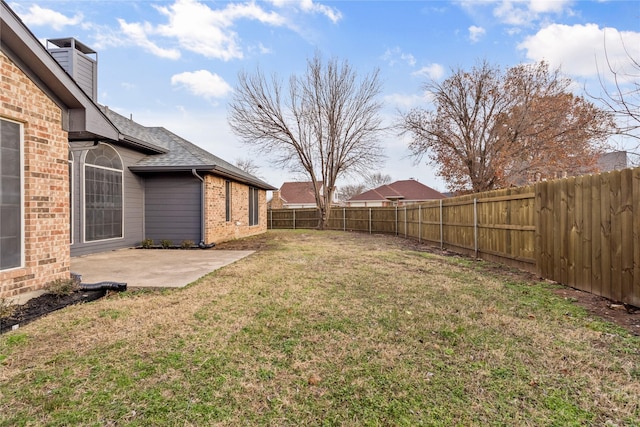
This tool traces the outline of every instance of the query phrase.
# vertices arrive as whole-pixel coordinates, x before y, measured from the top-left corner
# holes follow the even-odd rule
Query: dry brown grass
[[[623,330],[592,317],[568,301],[553,294],[551,287],[488,274],[484,263],[408,250],[403,242],[390,236],[307,231],[275,231],[253,239],[263,248],[250,257],[215,272],[182,290],[130,293],[65,309],[0,338],[0,424],[65,425],[472,425],[636,425],[640,416],[640,341]]]

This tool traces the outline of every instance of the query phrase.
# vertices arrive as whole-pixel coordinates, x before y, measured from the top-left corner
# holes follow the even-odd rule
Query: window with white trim
[[[68,155],[69,173],[69,209],[70,243],[73,244],[74,240],[74,231],[73,222],[74,218],[73,211],[73,200],[74,178],[73,168],[74,164],[74,158],[73,154],[70,150]]]
[[[104,240],[123,237],[123,165],[119,155],[114,148],[105,144],[101,144],[86,152],[84,166],[84,205],[85,227],[84,241],[90,241]]]
[[[0,118],[0,270],[15,268],[23,265],[23,189],[22,185],[23,175],[23,157],[22,153],[23,139],[23,129],[21,124]]]
[[[253,187],[249,187],[249,226],[258,225],[259,221],[259,190]]]

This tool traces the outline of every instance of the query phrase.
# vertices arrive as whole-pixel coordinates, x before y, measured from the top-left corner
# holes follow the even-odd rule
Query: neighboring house
[[[376,207],[403,206],[433,200],[443,199],[447,197],[439,192],[415,180],[411,179],[409,180],[403,180],[384,185],[352,197],[345,203],[349,207]]]
[[[260,233],[266,230],[266,191],[274,188],[163,128],[142,126],[96,103],[97,62],[90,55],[96,52],[74,39],[51,40],[53,47],[49,53],[3,0],[0,4],[0,288],[0,299],[45,287],[54,280],[70,278],[70,256],[134,246],[146,238],[172,240],[176,245],[185,240],[207,244]]]
[[[317,207],[314,191],[313,182],[309,181],[310,182],[286,182],[281,186],[279,190],[273,192],[272,198],[270,202],[270,209],[277,209],[288,208],[292,209],[315,208]],[[319,181],[318,185],[323,185]],[[323,190],[321,187],[321,195]]]

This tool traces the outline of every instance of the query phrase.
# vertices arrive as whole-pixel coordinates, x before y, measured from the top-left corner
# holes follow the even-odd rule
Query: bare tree
[[[379,172],[375,172],[365,177],[364,187],[368,190],[372,189],[391,183],[392,179],[390,175]]]
[[[255,176],[260,177],[258,175],[260,168],[253,159],[249,158],[237,158],[235,161],[235,166],[247,173]]]
[[[612,112],[617,122],[616,134],[637,142],[630,149],[631,153],[639,157],[636,161],[640,161],[640,58],[634,58],[621,39],[623,48],[628,60],[628,68],[623,70],[616,67],[611,63],[606,47],[605,39],[605,55],[608,71],[608,78],[599,72],[599,80],[603,94],[598,96],[589,94],[591,98],[600,103],[608,110]],[[609,89],[604,80],[613,80],[613,88]]]
[[[337,200],[344,202],[350,199],[354,196],[361,194],[367,190],[366,186],[363,184],[346,184],[348,185],[343,185],[338,188],[337,193]]]
[[[347,61],[341,62],[333,58],[325,64],[318,53],[307,62],[306,73],[301,76],[291,75],[287,90],[274,74],[269,80],[258,69],[255,74],[240,73],[234,95],[229,107],[229,123],[232,130],[244,143],[252,146],[260,153],[272,157],[278,166],[289,168],[293,172],[303,172],[314,185],[315,198],[321,213],[320,228],[324,228],[328,220],[337,180],[345,174],[365,174],[380,164],[384,157],[382,148],[379,142],[379,133],[383,129],[379,115],[381,105],[376,99],[381,89],[377,70],[361,79]]]
[[[390,175],[379,172],[375,172],[367,175],[362,182],[355,184],[348,184],[340,186],[337,191],[337,199],[340,201],[347,201],[352,197],[363,193],[367,191],[389,183],[393,180]]]
[[[572,174],[594,170],[600,152],[612,123],[611,116],[580,97],[576,97],[567,90],[571,81],[560,74],[559,70],[550,71],[546,63],[516,66],[505,71],[484,61],[470,71],[459,69],[443,82],[431,81],[424,86],[434,97],[435,111],[415,109],[402,116],[400,128],[413,137],[409,147],[417,160],[426,155],[437,165],[439,175],[447,181],[450,190],[479,192],[512,185],[520,185],[542,178],[555,177],[564,173]]]

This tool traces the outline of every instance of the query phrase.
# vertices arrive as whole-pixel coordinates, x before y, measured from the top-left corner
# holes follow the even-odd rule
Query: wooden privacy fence
[[[437,245],[441,248],[512,265],[537,273],[542,277],[611,299],[640,307],[640,168],[636,168],[538,183],[531,186],[499,190],[400,207],[332,208],[327,229],[392,234]],[[274,229],[316,228],[319,212],[315,209],[280,209],[268,211],[268,228]]]

